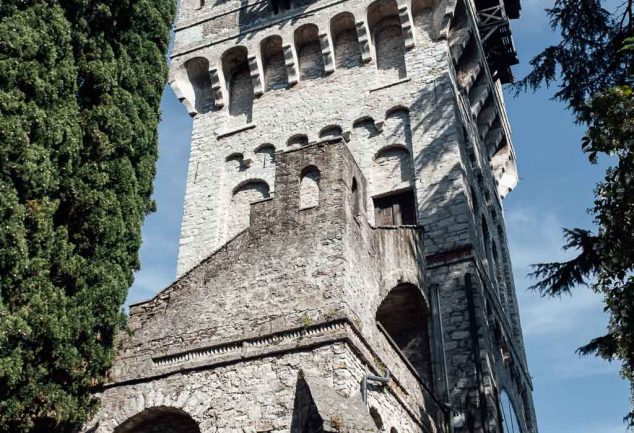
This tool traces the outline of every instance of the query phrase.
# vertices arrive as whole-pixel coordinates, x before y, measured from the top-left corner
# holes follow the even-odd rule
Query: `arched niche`
[[[202,57],[194,57],[186,61],[176,70],[172,84],[180,98],[186,100],[193,112],[190,114],[204,113],[214,108],[214,101],[211,82],[209,75],[209,63],[207,59]]]
[[[387,130],[390,139],[405,142],[408,146],[411,145],[411,137],[410,114],[408,109],[402,106],[398,106],[391,109],[386,112],[385,123],[384,129]]]
[[[352,68],[362,65],[362,60],[361,51],[356,30],[355,19],[351,12],[342,12],[332,18],[330,24],[332,41],[334,45],[335,62],[336,68]]]
[[[244,159],[243,154],[238,152],[234,152],[225,159],[227,166],[230,171],[244,171],[248,168]]]
[[[182,410],[177,408],[161,406],[149,408],[133,416],[122,423],[114,429],[114,433],[154,433],[158,432],[165,433],[200,433],[200,429],[197,422],[188,414]]]
[[[282,38],[277,35],[273,35],[264,39],[260,45],[261,51],[261,55],[264,77],[265,90],[272,90],[284,88],[288,85],[288,79],[282,46]]]
[[[292,136],[287,140],[287,146],[292,147],[300,146],[304,146],[308,144],[308,139],[307,135],[303,134],[296,134]]]
[[[318,206],[320,198],[320,172],[316,166],[308,166],[302,170],[300,177],[299,209],[309,209]]]
[[[254,152],[256,157],[256,163],[258,167],[265,168],[271,167],[275,165],[275,148],[272,144],[266,143],[257,147]]]
[[[380,132],[377,128],[374,119],[366,116],[355,120],[353,123],[353,135],[368,138],[374,137],[380,134]]]
[[[390,145],[382,148],[376,153],[374,158],[372,178],[375,185],[383,185],[384,188],[390,186],[396,186],[404,182],[413,182],[413,170],[411,154],[404,145]]]
[[[229,226],[228,233],[228,238],[231,238],[250,226],[250,205],[253,203],[269,197],[270,193],[269,185],[264,180],[256,179],[253,179],[243,182],[233,189],[227,220]]]
[[[414,25],[428,40],[431,40],[433,36],[433,18],[434,0],[411,0],[411,9]]]
[[[409,362],[427,386],[432,386],[432,366],[430,344],[430,314],[428,305],[419,288],[411,283],[404,283],[392,288],[380,305],[376,313],[376,320],[382,330],[387,333],[390,338]]]
[[[248,53],[246,48],[242,46],[236,46],[226,51],[221,57],[222,63],[222,67],[229,97],[229,104],[228,109],[232,124],[248,123],[252,121],[252,116],[254,92],[247,57]]]
[[[378,77],[380,82],[392,82],[406,77],[405,52],[405,46],[398,11],[397,2],[394,0],[377,0],[368,7],[368,22],[373,45],[374,46]]]
[[[313,24],[305,24],[295,30],[294,37],[294,41],[299,64],[300,80],[306,80],[318,78],[324,75],[324,65],[319,38],[319,31],[317,26]]]
[[[322,129],[319,133],[319,138],[323,139],[334,138],[342,137],[343,131],[341,127],[337,125],[329,125],[329,126],[322,128]]]

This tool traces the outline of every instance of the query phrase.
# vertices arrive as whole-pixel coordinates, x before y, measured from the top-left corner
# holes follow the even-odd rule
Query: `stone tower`
[[[85,430],[99,432],[246,432],[250,433],[377,432],[537,433],[536,423],[503,218],[502,199],[517,183],[515,158],[500,85],[513,79],[509,67],[517,62],[508,20],[519,16],[519,0],[182,0],[176,26],[169,84],[194,118],[177,281],[150,300],[130,306],[130,334],[120,338],[118,355],[101,398],[101,409]]]

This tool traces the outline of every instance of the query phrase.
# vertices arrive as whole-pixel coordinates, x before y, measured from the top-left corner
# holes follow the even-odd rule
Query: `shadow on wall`
[[[249,39],[254,37],[256,33],[244,33],[248,30],[256,26],[272,20],[278,23],[278,28],[281,29],[288,25],[292,25],[296,20],[290,16],[303,13],[312,2],[311,0],[266,0],[262,1],[246,0],[241,0],[241,6],[238,19],[241,33],[240,40]],[[217,0],[216,4],[222,3],[227,0]]]

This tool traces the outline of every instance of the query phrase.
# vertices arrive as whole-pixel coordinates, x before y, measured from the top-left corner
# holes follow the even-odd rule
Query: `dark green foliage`
[[[606,335],[596,338],[577,350],[581,354],[595,354],[605,359],[622,361],[622,376],[631,382],[634,396],[634,95],[632,89],[634,75],[633,2],[628,0],[612,12],[604,8],[599,0],[557,0],[553,8],[547,11],[553,28],[561,32],[562,39],[559,44],[547,48],[531,61],[533,71],[515,86],[519,90],[558,83],[559,89],[554,98],[567,103],[579,122],[589,127],[580,145],[592,164],[596,163],[600,155],[609,156],[614,165],[607,169],[604,180],[596,186],[594,206],[589,210],[595,217],[596,233],[581,229],[565,230],[566,244],[563,248],[579,250],[578,256],[568,262],[536,264],[532,275],[540,280],[532,288],[540,291],[543,295],[554,296],[570,293],[575,286],[586,285],[604,297],[605,309],[610,319]],[[627,417],[631,427],[634,423],[634,410]]]
[[[90,394],[102,383],[113,356],[113,338],[125,321],[121,308],[139,263],[140,229],[145,215],[154,209],[151,195],[157,149],[157,129],[160,99],[166,76],[165,54],[175,5],[171,0],[109,1],[84,1],[2,0],[0,8],[0,431],[71,431],[89,416],[96,403]]]
[[[604,8],[600,0],[556,0],[553,7],[547,10],[551,26],[561,34],[561,40],[558,44],[548,47],[532,59],[530,63],[533,69],[525,78],[514,84],[516,91],[535,89],[542,85],[559,84],[554,98],[567,103],[579,121],[587,121],[587,100],[600,92],[621,84],[633,85],[632,66],[634,59],[634,52],[622,49],[626,42],[626,38],[633,35],[632,10],[632,0],[624,3],[623,7],[611,13]]]

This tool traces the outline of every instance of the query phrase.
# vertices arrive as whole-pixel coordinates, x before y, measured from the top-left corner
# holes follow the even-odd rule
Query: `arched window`
[[[200,428],[194,419],[187,413],[179,409],[161,406],[147,409],[128,419],[114,429],[114,433],[145,433],[157,431],[157,426],[162,432],[177,433],[200,433]]]
[[[295,46],[297,53],[299,65],[300,79],[305,80],[317,78],[321,77],[324,73],[324,65],[318,33],[318,27],[313,24],[305,24],[297,29],[294,36]]]
[[[505,390],[501,391],[499,400],[501,416],[502,431],[506,433],[522,433],[519,425],[519,419],[516,412],[513,404],[508,394]]]
[[[429,329],[430,317],[428,306],[419,288],[412,284],[405,283],[394,287],[380,305],[376,314],[376,320],[383,331],[387,333],[390,338],[428,386],[432,386],[432,367],[430,345],[430,333]]]
[[[247,57],[247,49],[241,46],[237,46],[226,51],[222,56],[222,60],[223,72],[225,79],[229,96],[229,106],[228,108],[233,124],[247,123],[252,121],[252,116],[253,100],[254,94]]]
[[[259,167],[264,168],[270,167],[275,165],[275,147],[270,144],[264,144],[255,149],[255,154],[257,159],[257,163]]]
[[[382,82],[388,82],[398,80],[406,77],[405,56],[404,58],[405,49],[403,36],[398,11],[396,0],[377,0],[368,7],[368,19],[373,45],[374,43],[379,80]]]
[[[214,101],[209,74],[209,64],[207,59],[200,57],[196,57],[186,61],[183,66],[185,70],[189,84],[184,90],[192,100],[192,104],[198,113],[204,113],[214,107]]]
[[[282,37],[274,35],[263,40],[261,44],[261,55],[263,68],[265,89],[272,90],[286,87],[288,83],[287,72],[282,47]]]
[[[319,203],[319,194],[320,190],[319,186],[320,174],[319,170],[313,166],[309,166],[302,171],[300,182],[300,202],[299,206],[300,210],[316,207]]]
[[[348,12],[342,12],[331,19],[331,35],[334,46],[335,63],[337,68],[352,68],[362,65],[362,60],[360,47],[357,36],[354,16]]]
[[[229,208],[229,214],[227,220],[229,226],[228,233],[228,238],[232,238],[250,225],[250,205],[255,202],[270,197],[270,192],[269,185],[265,182],[261,180],[252,180],[238,186],[233,192]]]

